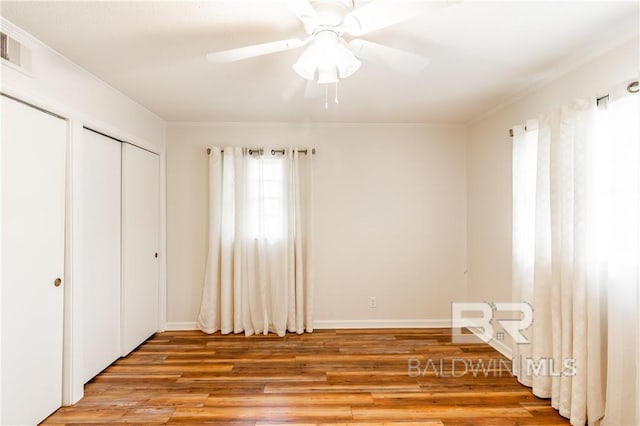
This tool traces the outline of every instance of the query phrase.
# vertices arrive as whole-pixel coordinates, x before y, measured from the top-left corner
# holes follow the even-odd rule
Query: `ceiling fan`
[[[293,66],[295,72],[308,81],[326,85],[351,76],[361,67],[361,60],[386,65],[397,71],[411,75],[419,73],[429,64],[429,59],[425,57],[358,38],[352,38],[348,43],[345,37],[358,37],[412,18],[424,9],[425,4],[435,4],[434,2],[386,0],[372,0],[357,8],[354,0],[286,0],[287,5],[303,24],[308,37],[304,39],[287,39],[210,53],[206,56],[209,61],[215,63],[226,63],[299,48],[307,46]]]

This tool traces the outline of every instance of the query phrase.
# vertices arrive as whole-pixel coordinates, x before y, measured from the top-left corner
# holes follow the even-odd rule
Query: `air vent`
[[[31,50],[16,40],[9,36],[4,32],[0,32],[0,54],[3,63],[8,64],[30,75],[31,73]]]
[[[2,33],[0,33],[0,55],[2,59],[4,59],[9,60],[8,51],[8,38],[6,34]]]

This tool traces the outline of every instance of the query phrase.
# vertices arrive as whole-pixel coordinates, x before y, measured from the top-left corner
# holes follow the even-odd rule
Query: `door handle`
[[[59,287],[62,283],[62,282],[61,278],[56,278],[54,282],[54,286],[57,287]]]
[[[158,258],[158,254],[159,253],[155,252],[154,257],[157,258]]]

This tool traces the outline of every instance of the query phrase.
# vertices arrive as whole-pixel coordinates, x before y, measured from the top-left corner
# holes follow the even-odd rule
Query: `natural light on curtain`
[[[603,423],[608,425],[629,424],[640,424],[640,251],[640,136],[638,120],[640,116],[639,95],[625,97],[607,104],[600,115],[601,121],[602,142],[594,156],[602,171],[602,181],[599,186],[598,235],[598,241],[602,241],[601,249],[597,251],[599,260],[607,263],[608,331],[608,361],[606,403],[606,412]]]
[[[249,236],[253,238],[261,238],[273,242],[282,240],[286,218],[284,210],[285,202],[284,198],[285,194],[284,166],[285,160],[281,158],[248,157],[247,162],[247,223]]]
[[[312,195],[312,155],[298,152],[295,148],[287,149],[284,154],[264,155],[241,148],[227,147],[223,149],[212,148],[209,158],[209,248],[198,327],[204,332],[241,333],[247,334],[275,332],[282,337],[287,331],[299,333],[313,331],[313,304]]]
[[[638,126],[639,115],[638,96],[629,95],[609,102],[597,109],[595,100],[577,101],[560,109],[514,129],[513,158],[513,300],[530,302],[534,310],[534,323],[526,333],[530,343],[514,347],[516,373],[520,382],[530,387],[537,396],[551,398],[553,406],[574,425],[595,424],[640,424],[639,404],[640,394],[639,362],[640,358],[639,304],[640,244],[640,158]],[[541,374],[528,366],[547,362],[554,374]],[[563,368],[568,364],[575,365],[575,371]]]

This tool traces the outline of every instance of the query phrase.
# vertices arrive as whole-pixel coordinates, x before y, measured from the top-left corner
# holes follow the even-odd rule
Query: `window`
[[[611,99],[597,111],[594,100],[579,99],[541,116],[536,127],[514,128],[513,163],[513,294],[517,301],[527,301],[533,305],[535,317],[531,332],[533,339],[528,345],[514,345],[515,358],[551,359],[559,363],[576,359],[576,379],[560,383],[563,378],[534,376],[520,371],[519,381],[532,386],[536,395],[550,398],[565,410],[563,415],[571,415],[571,424],[584,424],[587,414],[595,420],[603,415],[605,424],[639,424],[632,420],[638,398],[637,381],[625,379],[637,377],[640,294],[638,290],[640,267],[640,154],[638,125],[639,109],[638,96],[631,95],[620,99]],[[604,347],[608,357],[602,357]],[[602,392],[606,384],[606,399]]]
[[[248,237],[255,239],[265,239],[272,242],[282,239],[286,219],[285,214],[285,206],[287,201],[285,197],[285,159],[278,157],[256,157],[247,162],[247,210]]]

